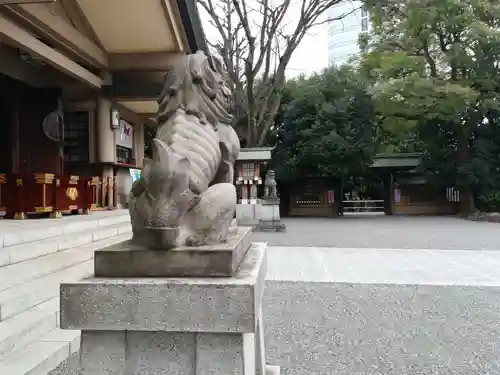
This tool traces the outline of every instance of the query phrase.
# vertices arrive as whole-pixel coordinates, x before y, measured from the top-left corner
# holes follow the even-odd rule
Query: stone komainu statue
[[[234,165],[240,150],[239,140],[231,125],[232,116],[228,113],[231,103],[231,92],[227,86],[226,72],[220,59],[200,52],[183,57],[166,76],[164,88],[158,99],[159,109],[157,118],[158,128],[153,144],[153,159],[145,159],[141,178],[134,183],[129,198],[129,207],[132,224],[134,242],[143,243],[152,248],[165,249],[184,244],[194,246],[224,242],[231,230],[236,207],[236,191],[233,184],[234,174]]]
[[[274,198],[277,197],[277,184],[275,178],[275,171],[273,170],[269,170],[266,172],[265,179],[265,197],[270,197]]]

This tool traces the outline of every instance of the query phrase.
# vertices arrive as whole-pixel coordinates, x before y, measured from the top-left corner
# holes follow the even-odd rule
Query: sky
[[[326,67],[328,63],[328,51],[327,28],[327,24],[315,27],[314,27],[308,35],[306,35],[295,51],[291,59],[287,72],[287,76],[291,77],[303,73],[308,75],[315,71],[320,71]]]
[[[316,71],[320,71],[327,66],[328,60],[327,24],[312,28],[296,49],[289,63],[286,74],[289,78],[303,74],[308,75]],[[218,32],[208,21],[208,17],[203,9],[199,6],[200,17],[202,20],[204,30],[206,37],[209,41],[214,42],[220,38]],[[293,20],[294,9],[290,9],[289,19],[287,23]]]

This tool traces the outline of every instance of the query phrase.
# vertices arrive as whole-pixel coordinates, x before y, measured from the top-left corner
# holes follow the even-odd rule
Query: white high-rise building
[[[329,9],[328,16],[330,18],[338,17],[343,14],[350,14],[340,20],[332,21],[328,23],[328,66],[334,65],[339,66],[347,62],[350,57],[357,55],[360,51],[358,44],[359,35],[365,32],[369,32],[371,27],[368,12],[362,6],[362,2],[357,0],[345,0]]]

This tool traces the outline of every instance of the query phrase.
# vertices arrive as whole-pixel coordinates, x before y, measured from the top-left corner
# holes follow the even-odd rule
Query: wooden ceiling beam
[[[101,88],[103,84],[103,80],[99,77],[72,60],[58,51],[44,43],[26,31],[21,27],[0,13],[0,36],[10,45],[20,49],[41,60],[69,76],[94,88]]]
[[[29,25],[42,37],[50,44],[63,50],[65,49],[78,56],[91,66],[98,68],[107,68],[108,64],[108,60],[107,53],[91,40],[67,22],[61,17],[52,13],[46,4],[31,4],[27,5],[14,5],[6,6],[5,10],[9,16],[15,17],[19,21]]]
[[[170,69],[171,66],[182,58],[184,54],[180,52],[152,52],[148,53],[128,53],[110,54],[108,58],[109,64],[109,69],[113,71],[121,70],[138,71],[152,71],[165,72]]]

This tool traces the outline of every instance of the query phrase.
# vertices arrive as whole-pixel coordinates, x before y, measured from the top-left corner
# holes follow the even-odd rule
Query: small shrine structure
[[[267,147],[263,148],[245,148],[241,149],[240,153],[235,165],[235,183],[237,187],[238,204],[246,205],[247,204],[259,204],[258,191],[258,185],[263,185],[263,180],[261,176],[261,167],[265,165],[271,158],[271,152],[274,147]]]
[[[262,166],[263,168],[271,158],[272,147],[264,148],[242,148],[236,163],[235,174],[238,201],[237,202],[236,217],[238,225],[249,226],[254,226],[257,231],[261,227],[267,230],[268,226],[280,231],[284,230],[284,226],[279,221],[279,200],[277,195],[271,197],[267,197],[263,189],[258,189],[259,185],[263,185],[264,183],[261,173]],[[271,227],[269,223],[273,224]]]

